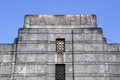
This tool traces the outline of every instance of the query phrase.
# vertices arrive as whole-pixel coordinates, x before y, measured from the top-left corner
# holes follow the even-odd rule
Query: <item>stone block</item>
[[[47,44],[47,48],[46,46],[47,50],[48,51],[55,51],[56,53],[56,44]]]
[[[4,51],[4,45],[2,44],[0,44],[0,51]]]
[[[74,65],[74,73],[85,73],[85,66],[83,65]]]
[[[17,50],[20,51],[27,51],[27,45],[29,44],[18,44]]]
[[[5,55],[12,55],[13,53],[13,51],[3,51],[2,53]]]
[[[18,44],[18,51],[46,51],[46,44]]]
[[[94,28],[93,31],[94,34],[102,34],[103,32],[102,28]]]
[[[25,77],[20,77],[16,76],[18,77],[14,77],[14,80],[26,80]]]
[[[111,51],[118,51],[118,48],[116,44],[107,44],[109,45],[104,45],[104,50]]]
[[[92,34],[92,40],[103,40],[102,34]]]
[[[64,71],[68,74],[69,73],[73,73],[73,68],[72,64],[66,64],[65,67],[66,70]]]
[[[92,40],[92,34],[83,34],[83,40],[90,41],[88,40]]]
[[[46,80],[48,78],[45,76],[40,76],[42,77],[37,77],[34,79],[31,80]]]
[[[4,44],[0,45],[0,51],[12,51],[13,47],[13,45],[11,44],[5,44],[3,45]]]
[[[48,40],[48,34],[38,34],[38,40]]]
[[[29,28],[28,29],[28,33],[31,34],[38,34],[39,33],[39,29]]]
[[[21,34],[27,34],[29,29],[28,28],[24,29],[26,28],[19,28],[19,29],[18,33]]]
[[[47,40],[47,34],[19,34],[19,38],[17,39],[22,40]]]
[[[38,40],[38,36],[40,35],[37,34],[28,34],[27,37],[28,40]],[[44,35],[43,36],[44,38]]]
[[[47,80],[55,80],[55,77],[47,77]]]
[[[45,74],[47,73],[47,67],[48,69],[47,65],[37,65],[36,72],[36,73]]]
[[[97,62],[101,61],[99,62],[105,62],[106,56],[105,58],[105,54],[100,54],[102,53],[98,54],[94,54],[95,56],[95,61],[99,61]]]
[[[88,73],[97,73],[98,72],[97,67],[97,65],[85,65],[85,72]]]
[[[24,64],[19,64],[21,65],[16,65],[15,69],[15,73],[26,73],[26,65]]]
[[[120,52],[120,44],[117,44],[118,49]]]
[[[83,55],[85,54],[74,54],[74,61],[83,61],[84,59]]]
[[[2,62],[12,62],[12,55],[2,55],[3,58]]]
[[[1,66],[0,70],[0,74],[11,74],[12,69],[11,65],[3,65],[5,66]]]
[[[36,62],[36,59],[37,55],[35,54],[26,54],[26,62]]]
[[[16,61],[19,62],[26,62],[26,58],[27,58],[26,54],[17,54],[17,56]]]
[[[91,18],[84,15],[81,15],[81,18],[80,18],[81,20],[80,20],[80,23],[81,25],[92,25],[92,23],[90,23],[91,22]],[[90,21],[90,22],[89,21]]]
[[[84,49],[84,48],[83,44],[74,44],[73,47],[74,47],[74,51],[83,51]]]
[[[70,63],[71,62],[72,64],[72,55],[66,55],[64,52],[65,56],[65,62],[68,63],[69,62]]]
[[[106,54],[105,59],[107,62],[119,62],[119,55],[110,54]]]
[[[28,40],[28,34],[19,34],[18,36],[18,40]]]
[[[72,44],[65,44],[65,51],[72,51]]]
[[[37,65],[26,65],[26,73],[35,73],[36,71],[35,72],[36,66]],[[37,70],[38,70],[38,69],[37,68]]]
[[[84,34],[73,34],[73,40],[76,41],[83,41],[84,39]]]
[[[8,77],[1,77],[1,80],[14,80],[10,77],[12,76]],[[5,76],[7,76],[6,74]]]
[[[97,72],[102,74],[103,72],[103,75],[106,71],[106,66],[104,65],[96,65],[96,70]]]
[[[69,73],[65,75],[67,76],[65,77],[72,77],[74,75],[70,73]]]
[[[93,45],[91,44],[84,44],[80,46],[83,46],[83,50],[81,51],[93,51],[94,49],[93,50]],[[79,43],[79,45],[80,45],[80,44]]]
[[[57,58],[56,58],[55,54],[48,54],[48,58],[47,61],[48,63],[53,62],[55,62]],[[57,53],[56,52],[56,54],[57,54]]]
[[[56,29],[58,28],[54,29],[56,28],[52,29],[46,29],[48,30],[48,34],[54,34],[52,33],[57,34],[59,33],[60,34],[71,34],[72,33],[72,29],[66,29],[62,28]]]
[[[110,65],[108,68],[108,73],[117,74],[119,74],[119,71],[120,67],[119,69],[120,66]]]
[[[85,80],[85,78],[83,77],[77,77],[77,76],[73,79],[78,80]]]
[[[81,21],[79,16],[74,16],[72,17],[71,15],[71,22],[70,20],[71,23],[69,24],[74,25],[80,25],[80,22],[83,22]]]
[[[86,28],[87,29],[83,29],[83,33],[88,34],[92,34],[93,33],[93,29],[91,27],[90,29]]]
[[[24,29],[25,27],[28,28],[29,27],[30,19],[29,15],[25,15],[24,18],[24,22],[25,20],[24,25]]]
[[[74,29],[73,27],[73,35],[78,34],[79,34],[83,33],[83,29],[79,28],[81,29]]]
[[[97,80],[93,77],[85,77],[85,80]]]
[[[119,77],[111,77],[107,79],[115,80],[119,80]]]
[[[36,28],[39,30],[38,33],[39,34],[48,34],[48,30],[50,29],[44,28]],[[32,29],[33,29],[33,28],[32,27]],[[34,29],[35,29],[35,28],[34,27]]]
[[[73,77],[66,77],[66,80],[73,80]]]
[[[4,61],[3,60],[3,55],[0,54],[0,62]]]
[[[36,77],[26,77],[26,80],[36,80]]]
[[[47,58],[48,60],[47,54],[37,54],[36,58],[37,56],[37,59],[36,59],[38,63],[45,64],[47,63]]]
[[[95,61],[95,55],[93,54],[83,54],[83,58],[85,59],[82,60],[87,61]]]
[[[55,64],[48,64],[47,67],[47,73],[54,73],[55,75]]]
[[[92,44],[93,50],[94,51],[103,51],[104,49],[104,45],[102,44]]]
[[[56,75],[52,73],[48,73],[47,76],[48,77],[52,77]]]
[[[47,34],[19,34],[19,40],[47,40]]]

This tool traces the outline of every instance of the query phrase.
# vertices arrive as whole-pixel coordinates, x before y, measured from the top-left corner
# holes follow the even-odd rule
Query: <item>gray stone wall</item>
[[[13,45],[9,44],[0,44],[0,79],[3,80],[12,80],[13,78],[12,79],[12,74],[14,70],[13,67],[14,69],[13,58],[14,54]]]
[[[18,38],[16,39],[14,44],[1,44],[0,47],[0,79],[3,80],[55,80],[55,64],[59,64],[57,62],[56,41],[57,38],[64,38],[65,40],[65,51],[63,56],[64,60],[65,68],[66,80],[119,80],[120,78],[120,45],[118,44],[108,44],[103,36],[103,32],[101,28],[97,28],[96,25],[96,18],[93,14],[93,16],[84,15],[84,16],[80,15],[70,16],[57,16],[39,16],[35,15],[37,16],[25,16],[25,23],[24,28],[19,29]],[[88,19],[86,23],[82,24],[82,22],[84,22],[83,18]],[[64,24],[62,21],[63,19],[65,22]],[[57,20],[57,24],[55,21],[53,20]],[[43,21],[41,23],[41,20],[45,20]]]

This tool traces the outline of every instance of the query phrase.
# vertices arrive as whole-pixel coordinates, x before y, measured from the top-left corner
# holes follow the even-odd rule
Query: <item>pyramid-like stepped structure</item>
[[[106,42],[106,38],[103,37],[103,33],[102,28],[98,28],[97,26],[96,15],[26,15],[25,17],[24,24],[24,28],[20,28],[18,34],[18,38],[16,38],[13,44],[0,44],[0,80],[120,80],[120,45],[116,43],[114,44],[110,44]]]

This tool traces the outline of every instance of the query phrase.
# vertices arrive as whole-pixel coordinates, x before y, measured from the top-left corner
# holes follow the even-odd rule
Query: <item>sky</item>
[[[71,14],[75,15],[76,14],[95,14],[97,17],[97,27],[102,28],[103,28],[103,36],[107,38],[107,42],[110,43],[120,43],[120,35],[119,37],[120,31],[120,0],[0,0],[0,43],[3,44],[3,43],[8,44],[14,43],[14,40],[17,36],[18,38],[18,30],[19,28],[23,28],[24,22],[24,16],[26,15],[33,14],[37,15],[36,14],[40,15],[39,14],[43,15],[44,14],[58,15],[59,14],[64,15]]]

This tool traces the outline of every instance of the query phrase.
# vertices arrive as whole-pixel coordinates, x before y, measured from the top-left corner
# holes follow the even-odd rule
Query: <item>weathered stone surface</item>
[[[47,49],[46,50],[47,45],[45,44],[17,44],[19,45],[17,49],[19,50],[17,51],[46,51]]]
[[[12,51],[13,49],[13,45],[9,44],[0,44],[0,51]]]
[[[0,80],[55,80],[56,74],[56,64],[65,64],[65,80],[119,80],[120,78],[120,45],[118,44],[107,44],[106,40],[103,36],[103,32],[101,28],[97,28],[96,17],[95,15],[53,15],[55,16],[49,15],[50,16],[44,15],[27,15],[29,16],[25,16],[25,19],[24,28],[20,28],[19,31],[18,38],[15,39],[15,43],[13,44],[0,44]],[[56,50],[57,45],[56,40],[58,39],[65,40],[64,49],[65,49],[62,54],[58,54]],[[62,62],[59,61],[61,60]]]
[[[25,18],[25,25],[24,23],[25,28],[39,28],[46,25],[53,26],[53,25],[56,26],[54,25],[60,26],[58,25],[69,26],[73,26],[76,25],[74,26],[87,25],[92,25],[93,27],[91,28],[95,28],[96,26],[96,18],[93,18],[94,15],[53,15],[55,16],[49,15],[50,16],[46,15],[26,15]]]

